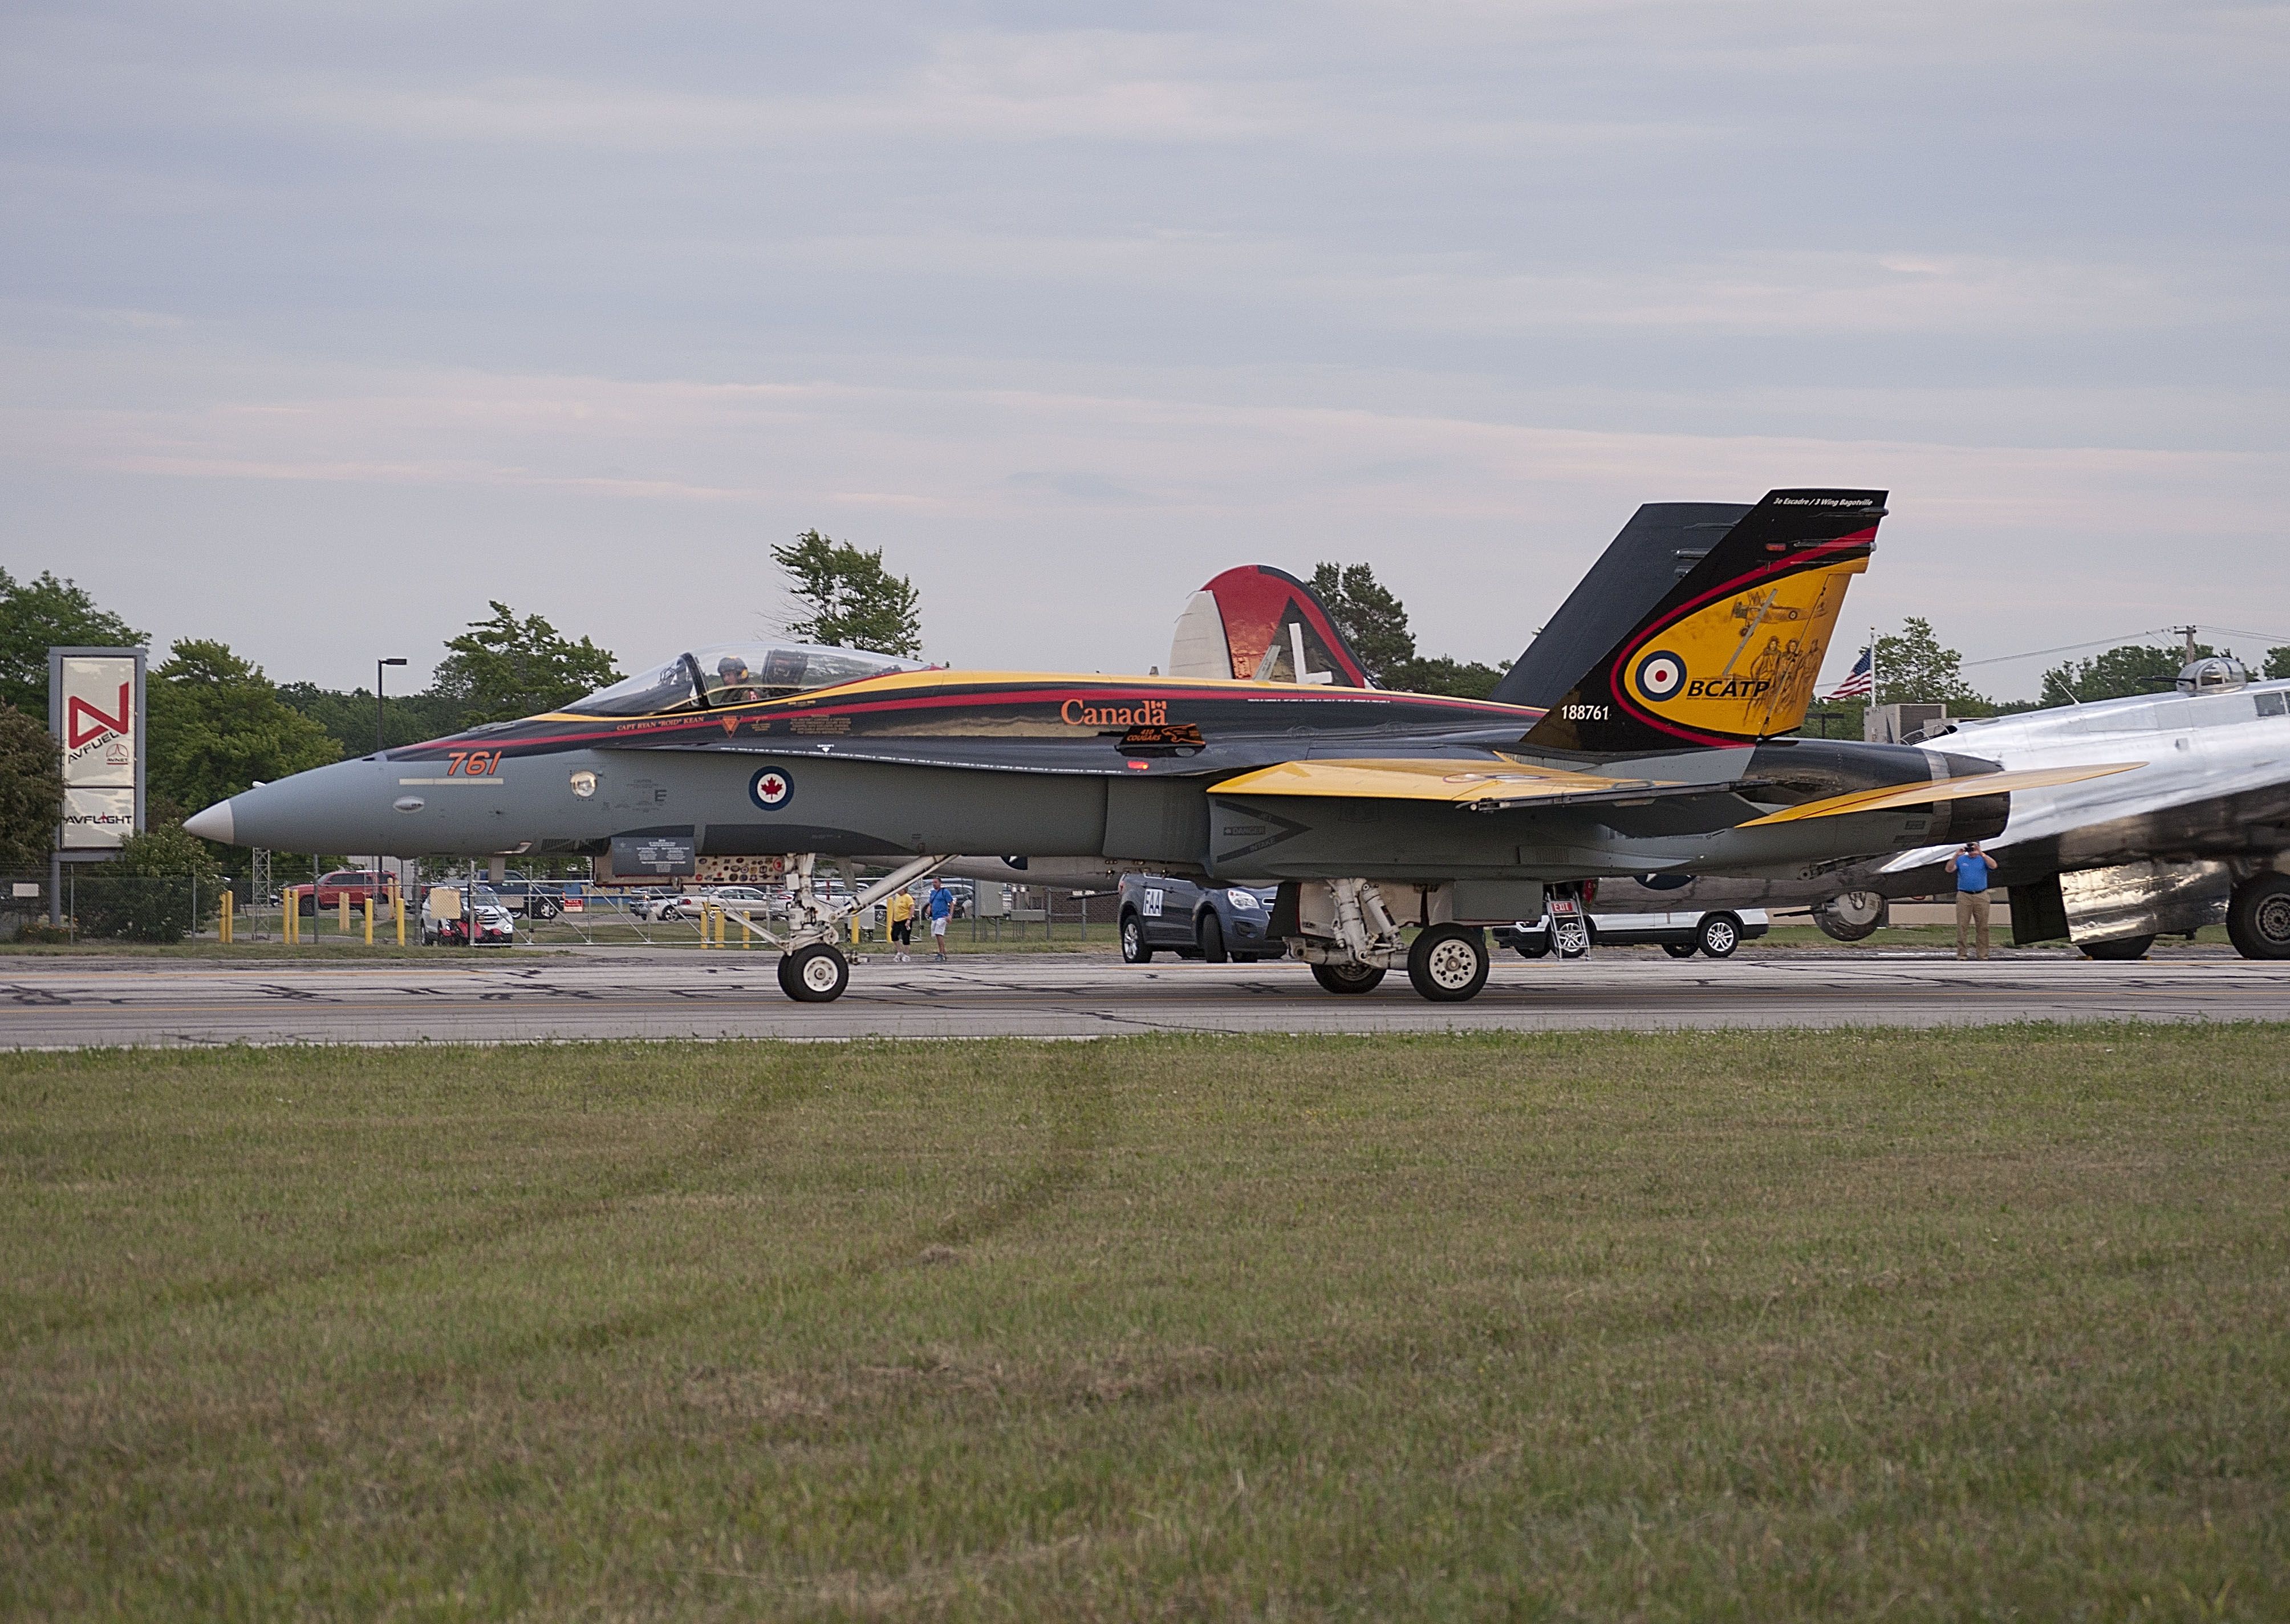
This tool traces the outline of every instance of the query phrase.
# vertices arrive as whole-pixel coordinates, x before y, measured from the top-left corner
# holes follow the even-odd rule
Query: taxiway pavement
[[[1609,952],[1576,964],[1501,957],[1482,996],[1461,1006],[1426,1004],[1397,972],[1371,996],[1337,998],[1320,990],[1300,963],[1218,965],[1165,962],[1141,968],[1086,956],[961,956],[948,964],[860,964],[845,997],[830,1005],[796,1005],[777,988],[773,960],[763,954],[615,951],[479,960],[316,962],[23,957],[0,964],[0,1047],[608,1039],[1085,1037],[1137,1033],[1352,1033],[1634,1028],[1964,1025],[2031,1020],[2290,1020],[2290,967],[2197,949],[2134,964],[2098,964],[2058,952],[2014,954],[1980,964],[1917,951],[1768,951],[1715,961]]]

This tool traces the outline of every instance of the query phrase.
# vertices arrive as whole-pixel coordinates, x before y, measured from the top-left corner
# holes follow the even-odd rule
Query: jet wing
[[[1444,759],[1401,758],[1321,759],[1284,762],[1220,781],[1212,791],[1218,796],[1268,796],[1392,799],[1437,803],[1478,811],[1601,802],[1642,802],[1666,796],[1702,796],[1730,788],[1730,785],[1612,776],[1526,764],[1506,758],[1479,762],[1450,757]]]
[[[1751,820],[1740,827],[1753,828],[1805,820],[1877,811],[2062,785],[2131,771],[2148,764],[2142,761],[1969,775],[1854,792],[1788,807]]]

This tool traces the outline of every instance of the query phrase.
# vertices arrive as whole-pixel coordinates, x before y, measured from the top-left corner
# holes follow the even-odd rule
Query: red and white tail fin
[[[1364,687],[1374,685],[1325,607],[1304,581],[1269,565],[1245,565],[1221,572],[1194,595],[1177,621],[1166,674],[1182,677],[1283,682]]]

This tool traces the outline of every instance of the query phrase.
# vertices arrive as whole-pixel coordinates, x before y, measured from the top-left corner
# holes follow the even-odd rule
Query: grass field
[[[2278,1028],[2082,1028],[1952,1033],[454,1050],[0,1056],[0,1612],[9,1617],[1814,1618],[2285,1618],[2290,1608],[2290,1034]]]

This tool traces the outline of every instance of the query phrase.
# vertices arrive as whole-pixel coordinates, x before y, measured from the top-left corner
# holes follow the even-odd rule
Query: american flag
[[[1828,698],[1831,700],[1873,698],[1872,645],[1861,651],[1857,660],[1846,678]]]

